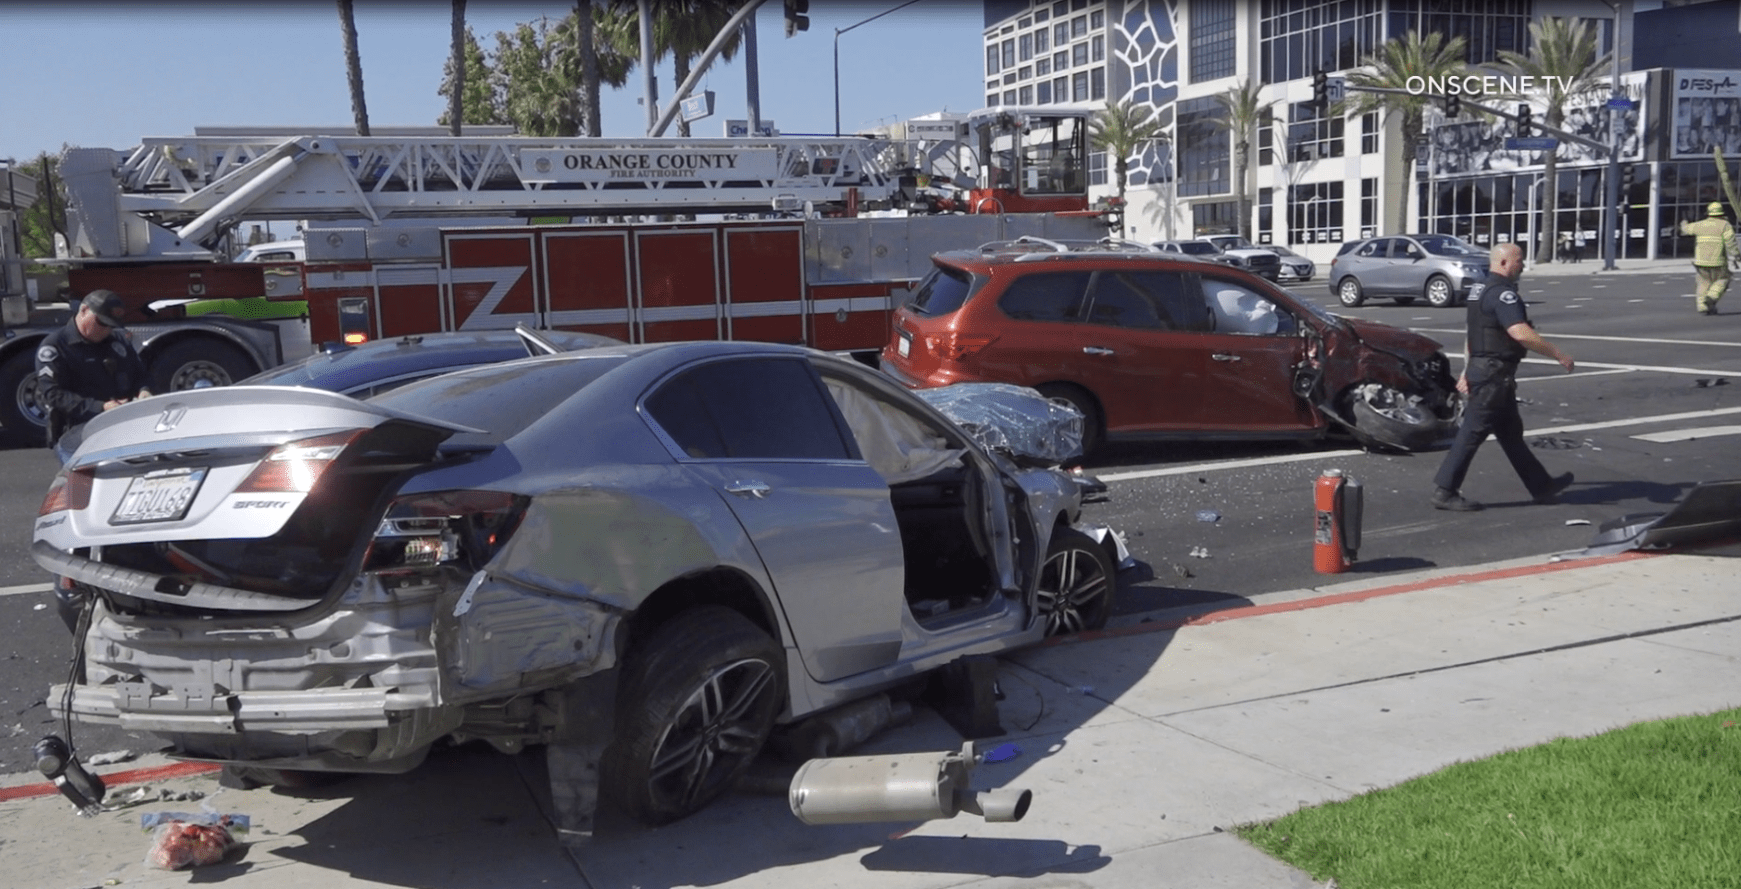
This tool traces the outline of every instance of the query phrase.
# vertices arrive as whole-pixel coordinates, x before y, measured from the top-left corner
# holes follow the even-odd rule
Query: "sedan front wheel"
[[[1037,610],[1046,623],[1046,636],[1103,628],[1110,617],[1116,585],[1116,568],[1110,555],[1091,537],[1075,529],[1059,528],[1054,531],[1040,576],[1037,592]]]
[[[768,635],[737,612],[717,605],[694,610],[657,629],[629,656],[618,692],[618,716],[614,740],[605,755],[601,777],[603,791],[635,818],[649,825],[665,824],[693,814],[726,791],[757,756],[768,737],[783,701],[781,649]]]

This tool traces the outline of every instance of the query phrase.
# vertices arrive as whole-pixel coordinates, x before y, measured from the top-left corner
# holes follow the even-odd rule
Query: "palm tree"
[[[1551,17],[1529,23],[1530,51],[1527,55],[1508,50],[1499,52],[1501,65],[1507,73],[1533,77],[1536,83],[1548,83],[1543,121],[1549,126],[1558,128],[1563,124],[1568,99],[1599,89],[1604,83],[1603,70],[1609,62],[1609,55],[1597,59],[1595,30],[1586,22],[1574,19]],[[1539,243],[1533,246],[1537,262],[1552,261],[1553,250],[1540,250],[1541,245],[1557,244],[1557,152],[1548,152],[1542,164],[1546,184],[1543,209],[1544,227]],[[1533,91],[1532,96],[1543,95],[1538,91]]]
[[[582,103],[581,133],[595,139],[603,134],[600,109],[601,77],[592,0],[577,0],[574,16],[576,22],[575,45],[581,79],[580,84]]]
[[[719,32],[742,5],[742,0],[652,0],[650,6],[654,16],[653,30],[656,59],[660,60],[670,54],[674,61],[674,84],[681,85],[690,75],[692,61],[707,49]],[[720,59],[730,61],[741,43],[741,36],[735,33],[721,49]],[[688,121],[678,118],[678,136],[687,137],[691,134]]]
[[[500,98],[496,92],[497,84],[485,54],[469,27],[464,30],[462,50],[463,80],[455,77],[455,63],[451,59],[444,64],[443,81],[437,94],[449,99],[451,108],[438,118],[439,125],[452,127],[451,99],[457,93],[460,97],[460,118],[464,125],[489,125],[509,122],[501,115]]]
[[[1270,117],[1270,109],[1276,103],[1261,101],[1259,97],[1261,87],[1257,82],[1247,81],[1218,94],[1214,97],[1222,113],[1211,121],[1217,131],[1225,131],[1230,134],[1235,160],[1236,192],[1239,204],[1239,232],[1241,236],[1250,238],[1249,180],[1248,171],[1251,145],[1256,129]]]
[[[465,25],[465,10],[466,0],[452,0],[450,67],[452,82],[452,87],[449,93],[448,124],[452,136],[458,137],[462,134],[464,90],[467,72],[467,59],[466,55],[467,41],[470,36]]]
[[[1087,132],[1091,147],[1105,152],[1113,159],[1117,196],[1121,206],[1125,201],[1130,158],[1139,154],[1152,143],[1168,141],[1168,136],[1154,106],[1140,105],[1130,98],[1117,102],[1109,100],[1104,108],[1095,112],[1089,119]]]
[[[356,132],[358,136],[370,136],[370,131],[366,107],[352,0],[336,0],[341,24],[343,45]]]
[[[1374,54],[1362,59],[1362,68],[1349,71],[1346,79],[1350,85],[1394,90],[1387,93],[1351,92],[1350,96],[1331,110],[1333,114],[1356,116],[1378,111],[1385,117],[1400,116],[1402,136],[1393,155],[1386,164],[1387,192],[1403,194],[1403,199],[1384,202],[1384,230],[1393,233],[1403,231],[1408,194],[1413,188],[1411,158],[1424,133],[1424,110],[1433,97],[1410,89],[1410,78],[1442,78],[1461,74],[1466,70],[1467,42],[1461,35],[1447,40],[1437,32],[1424,35],[1412,30],[1403,37],[1390,39]]]

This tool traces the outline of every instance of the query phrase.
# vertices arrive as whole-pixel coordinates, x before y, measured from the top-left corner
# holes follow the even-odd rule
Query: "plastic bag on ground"
[[[152,840],[146,859],[149,866],[169,871],[220,863],[242,845],[240,837],[245,836],[250,826],[250,816],[240,814],[207,812],[197,814],[161,812],[141,815],[141,827],[152,834]]]

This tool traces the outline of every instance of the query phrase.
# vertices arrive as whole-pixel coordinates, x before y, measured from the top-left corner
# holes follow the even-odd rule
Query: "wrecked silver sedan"
[[[962,657],[1022,647],[1055,632],[1102,626],[1111,610],[1115,570],[1106,550],[1076,528],[1081,488],[1056,469],[1026,468],[985,450],[918,398],[859,364],[802,348],[740,342],[605,347],[467,370],[411,384],[365,401],[311,389],[243,386],[175,393],[129,404],[99,417],[46,496],[35,524],[34,558],[90,595],[79,681],[47,696],[77,719],[156,734],[176,756],[266,770],[394,772],[413,768],[438,739],[484,740],[507,752],[542,743],[570,758],[551,770],[555,784],[596,773],[600,790],[637,818],[653,824],[687,816],[726,789],[775,728],[900,683]],[[586,788],[552,786],[559,798],[587,798]]]

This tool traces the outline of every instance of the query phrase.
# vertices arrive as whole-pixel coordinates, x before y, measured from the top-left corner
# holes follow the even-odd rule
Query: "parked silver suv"
[[[1406,306],[1423,297],[1434,307],[1452,307],[1465,301],[1471,285],[1485,276],[1489,263],[1488,253],[1458,238],[1440,234],[1413,234],[1377,237],[1347,244],[1332,261],[1327,278],[1330,290],[1345,307],[1359,307],[1369,297],[1386,297]]]

